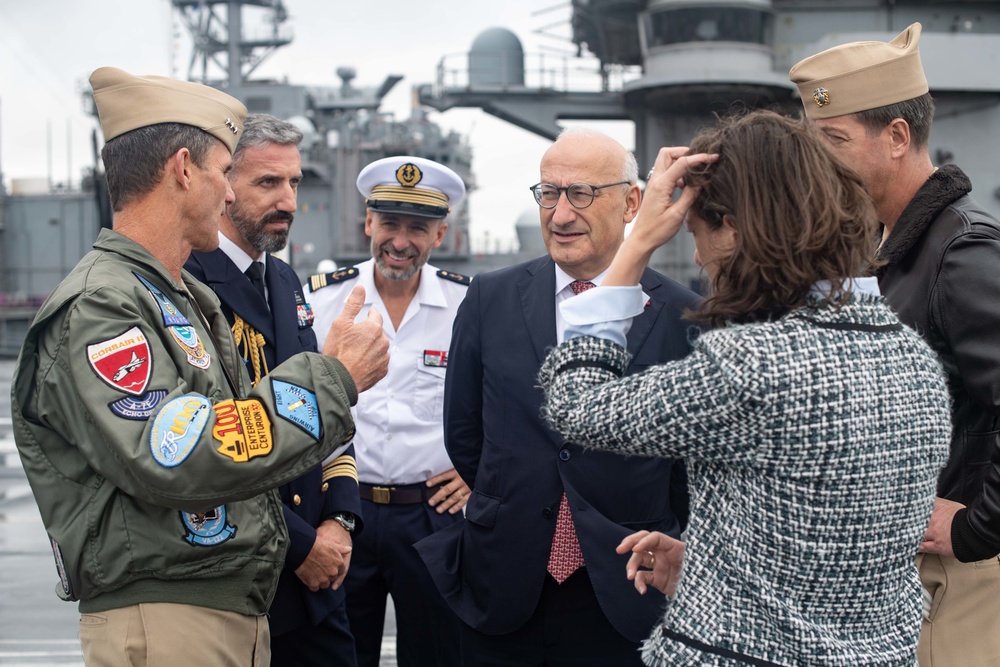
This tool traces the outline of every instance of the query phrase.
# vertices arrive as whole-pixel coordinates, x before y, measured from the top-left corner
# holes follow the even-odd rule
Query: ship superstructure
[[[510,31],[495,29],[476,38],[469,53],[443,57],[436,82],[420,87],[420,102],[440,110],[473,106],[542,136],[554,139],[562,119],[629,120],[635,124],[635,149],[642,173],[651,166],[661,145],[685,145],[701,126],[734,107],[771,108],[797,114],[801,105],[786,72],[800,59],[845,42],[867,40],[888,41],[915,20],[923,24],[920,50],[937,111],[929,148],[936,165],[955,162],[971,177],[975,197],[986,207],[1000,214],[1000,164],[992,153],[1000,142],[1000,2],[987,0],[572,0],[571,35],[580,52],[594,57],[598,64],[586,83],[560,75],[575,69],[522,51],[518,38]],[[683,234],[653,257],[654,267],[687,284],[699,286],[700,270],[692,261],[693,243]]]
[[[474,189],[470,147],[464,138],[429,121],[426,108],[476,107],[545,138],[554,139],[563,120],[626,120],[634,123],[636,152],[642,174],[651,165],[660,146],[685,144],[702,125],[735,106],[771,107],[797,114],[800,104],[786,73],[796,61],[836,44],[859,40],[888,40],[914,20],[923,23],[920,50],[938,110],[929,148],[936,164],[957,163],[970,175],[979,202],[1000,213],[1000,164],[992,154],[1000,142],[1000,5],[996,0],[570,0],[568,29],[578,54],[525,53],[515,33],[497,26],[473,38],[469,52],[441,58],[435,82],[417,87],[419,101],[408,118],[400,120],[381,111],[382,100],[401,78],[390,74],[375,86],[358,86],[353,68],[341,67],[334,85],[309,86],[255,78],[258,68],[276,50],[292,42],[284,0],[171,0],[176,13],[189,31],[193,47],[187,76],[220,88],[241,99],[251,111],[271,113],[296,123],[306,135],[302,148],[304,174],[288,259],[303,278],[325,259],[349,265],[369,257],[368,241],[363,232],[364,204],[353,183],[366,163],[391,154],[414,154],[448,164]],[[101,225],[111,222],[99,167],[86,174],[79,189],[0,193],[0,354],[15,352],[35,307],[88,250]],[[435,263],[470,275],[544,253],[536,216],[527,214],[516,222],[521,254],[494,256],[470,253],[468,209],[454,210],[445,244],[435,252]],[[684,283],[700,289],[702,275],[693,261],[693,244],[682,235],[655,254],[651,265]]]

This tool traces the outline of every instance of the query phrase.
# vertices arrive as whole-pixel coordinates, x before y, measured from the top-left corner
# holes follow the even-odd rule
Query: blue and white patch
[[[157,302],[162,314],[164,322],[164,326],[180,326],[191,324],[180,312],[160,289],[156,287],[149,281],[140,274],[132,272],[146,287]]]
[[[277,413],[281,417],[297,425],[319,441],[321,434],[321,425],[316,394],[297,385],[275,380],[271,383]]]
[[[107,404],[112,412],[120,417],[132,420],[145,420],[149,418],[155,409],[167,394],[167,390],[151,390],[139,398],[128,396]]]
[[[174,467],[181,464],[189,455],[198,442],[212,412],[210,403],[206,397],[195,394],[186,394],[170,401],[161,408],[153,422],[150,432],[150,449],[155,460],[164,467]]]
[[[210,547],[219,545],[235,536],[238,527],[226,523],[226,508],[223,504],[205,513],[196,513],[180,512],[180,516],[187,533],[184,538],[190,545]]]
[[[187,362],[192,365],[203,370],[209,368],[211,361],[211,356],[206,350],[199,337],[196,330],[191,326],[174,326],[169,328],[170,333],[176,342],[185,350],[187,357]]]

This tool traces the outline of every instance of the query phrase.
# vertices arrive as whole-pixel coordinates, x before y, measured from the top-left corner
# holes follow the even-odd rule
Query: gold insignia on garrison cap
[[[420,169],[415,165],[409,162],[400,166],[396,171],[396,179],[403,187],[414,187],[422,180],[423,175]]]
[[[829,91],[825,88],[819,87],[814,90],[813,94],[813,98],[818,108],[828,105],[830,101]]]
[[[806,116],[812,119],[832,118],[878,108],[920,97],[930,90],[921,62],[918,45],[922,28],[920,23],[913,23],[888,42],[862,41],[839,45],[804,59],[791,68],[788,78],[798,87]],[[816,104],[807,104],[810,95]]]

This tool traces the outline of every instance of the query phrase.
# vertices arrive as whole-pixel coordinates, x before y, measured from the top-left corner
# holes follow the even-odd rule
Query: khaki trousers
[[[932,597],[930,612],[923,619],[918,652],[920,667],[995,667],[1000,665],[1000,559],[994,558],[972,563],[962,563],[953,558],[921,553],[918,557],[917,564],[923,586]]]
[[[104,612],[81,615],[79,629],[85,665],[97,667],[192,667],[203,665],[217,667],[267,667],[270,663],[270,635],[266,616],[256,617],[190,605],[167,603],[143,603]]]

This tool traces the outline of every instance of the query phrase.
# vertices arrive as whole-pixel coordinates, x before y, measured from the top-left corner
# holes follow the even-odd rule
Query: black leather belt
[[[359,486],[360,495],[361,499],[371,501],[377,504],[395,505],[400,504],[415,504],[425,502],[438,491],[440,487],[428,487],[423,483],[403,485],[374,485],[361,482]]]

